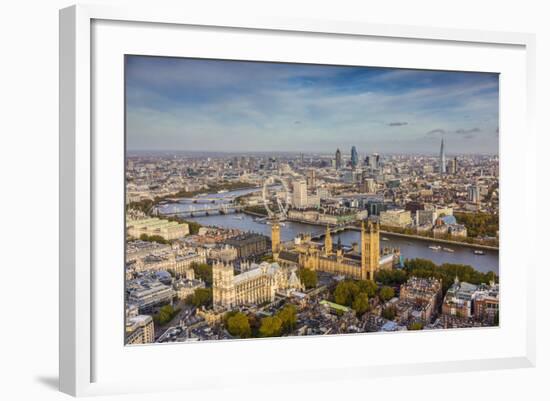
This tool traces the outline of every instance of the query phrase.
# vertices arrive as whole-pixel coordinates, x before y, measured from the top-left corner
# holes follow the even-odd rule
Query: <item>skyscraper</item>
[[[297,180],[293,182],[293,206],[299,209],[306,208],[308,204],[307,197],[307,185],[305,180]]]
[[[478,204],[479,203],[481,199],[480,190],[479,185],[475,184],[468,187],[468,197],[470,202]]]
[[[358,154],[355,146],[352,146],[351,151],[351,163],[352,167],[356,167],[358,164]]]
[[[441,141],[440,154],[440,172],[441,174],[445,174],[446,172],[446,164],[445,155],[444,144],[444,140],[442,137]]]
[[[454,157],[451,161],[450,169],[450,173],[454,175],[456,175],[458,170],[458,166],[457,157]]]
[[[342,165],[342,160],[341,153],[339,149],[336,150],[335,161],[335,167],[336,169],[340,169]]]
[[[307,183],[307,186],[310,188],[315,188],[316,184],[316,177],[315,170],[313,169],[311,169],[307,171],[306,179]]]
[[[378,153],[374,153],[372,156],[371,165],[372,168],[376,170],[377,169],[379,168],[380,159],[380,155]]]

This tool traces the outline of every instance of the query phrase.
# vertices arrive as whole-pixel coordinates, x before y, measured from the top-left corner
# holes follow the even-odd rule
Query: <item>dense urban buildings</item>
[[[402,235],[436,255],[447,255],[451,260],[454,252],[468,252],[474,257],[482,258],[498,246],[498,225],[483,234],[484,223],[477,224],[475,218],[498,215],[498,159],[494,156],[455,156],[446,162],[444,142],[438,156],[370,154],[361,158],[355,145],[347,160],[339,151],[332,155],[312,154],[232,155],[135,155],[128,159],[129,188],[139,188],[139,197],[133,191],[127,201],[126,288],[127,318],[126,336],[128,344],[174,341],[209,340],[263,335],[259,330],[281,314],[291,314],[297,322],[290,328],[275,331],[280,335],[296,335],[480,327],[498,325],[499,296],[498,274],[481,273],[462,265],[441,265],[441,274],[415,276],[415,263],[424,263],[406,248],[394,246],[394,235]],[[454,270],[471,269],[475,283],[460,279]],[[289,238],[288,229],[308,226]],[[407,281],[392,281],[393,275],[402,275]],[[351,237],[356,239],[342,243],[342,238]],[[234,327],[239,321],[245,332]]]

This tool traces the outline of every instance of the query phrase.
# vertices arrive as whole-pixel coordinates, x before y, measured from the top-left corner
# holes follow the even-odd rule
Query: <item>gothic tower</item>
[[[326,231],[324,248],[325,252],[325,255],[329,255],[332,254],[332,250],[333,246],[330,229],[328,225],[327,226]]]
[[[368,222],[366,228],[363,220],[361,226],[361,279],[366,280],[374,280],[374,275],[379,267],[380,250],[379,239],[379,227],[378,223]]]
[[[213,290],[213,303],[214,307],[228,307],[233,306],[235,301],[234,274],[234,269],[232,264],[228,264],[216,261],[212,266],[213,280],[212,286]]]
[[[272,243],[272,253],[275,258],[278,253],[279,253],[280,249],[280,226],[278,222],[274,221],[272,225],[271,241]]]

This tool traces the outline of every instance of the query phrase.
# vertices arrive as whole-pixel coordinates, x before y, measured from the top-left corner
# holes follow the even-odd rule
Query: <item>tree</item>
[[[396,316],[396,309],[394,306],[390,306],[385,308],[382,310],[382,317],[389,320],[394,320]]]
[[[351,306],[356,296],[360,291],[360,287],[353,282],[354,281],[347,280],[346,281],[342,281],[338,283],[334,292],[334,299],[336,303],[342,305]]]
[[[194,293],[187,298],[186,302],[196,307],[206,306],[207,307],[212,305],[213,296],[211,288],[197,288]]]
[[[313,270],[305,268],[299,270],[299,277],[301,281],[307,289],[314,288],[316,287],[318,283],[317,272]]]
[[[378,289],[378,288],[377,284],[373,281],[369,280],[361,280],[357,282],[357,284],[361,292],[365,292],[369,298],[371,298],[375,296]]]
[[[385,302],[391,299],[395,296],[395,290],[391,287],[385,286],[381,288],[379,294],[379,298],[384,302]]]
[[[282,323],[281,319],[277,316],[271,317],[266,317],[262,319],[260,327],[259,332],[260,337],[275,337],[281,335],[282,327]]]
[[[407,281],[408,278],[406,270],[394,269],[396,270],[380,270],[375,276],[375,280],[383,285],[388,286],[393,286],[400,285]]]
[[[458,223],[465,225],[467,229],[468,237],[489,236],[495,237],[497,232],[499,229],[499,214],[479,213],[464,213],[456,212],[454,215]]]
[[[140,235],[140,240],[144,241],[148,241],[149,239],[148,235],[144,233]]]
[[[357,315],[361,315],[368,311],[369,307],[369,300],[368,295],[364,292],[360,292],[362,293],[357,294],[353,302],[352,307],[355,311]]]
[[[187,221],[183,220],[182,223],[184,223],[188,224],[189,228],[189,232],[191,235],[195,235],[198,234],[199,230],[202,226],[202,225],[196,222],[191,221]]]
[[[238,312],[230,312],[226,318],[226,327],[229,333],[233,336],[241,338],[247,338],[251,336],[251,329],[250,324],[248,318],[244,313]]]
[[[195,276],[197,277],[205,282],[207,286],[211,286],[212,284],[212,266],[202,263],[201,264],[197,263],[191,263],[190,267],[194,270]]]
[[[407,328],[409,330],[422,330],[423,328],[423,323],[418,321],[410,324]]]
[[[286,333],[290,333],[295,327],[297,320],[297,311],[295,306],[291,304],[287,304],[278,312],[276,316],[281,320],[282,331]]]
[[[410,272],[416,270],[434,270],[437,266],[435,263],[427,259],[418,258],[414,259],[407,259],[405,262],[405,268]]]
[[[159,235],[152,235],[148,237],[148,241],[163,244],[167,244],[170,242],[163,237]]]
[[[158,313],[153,316],[154,321],[161,326],[171,321],[175,315],[179,312],[179,309],[174,309],[172,305],[168,304],[163,306],[159,309]]]

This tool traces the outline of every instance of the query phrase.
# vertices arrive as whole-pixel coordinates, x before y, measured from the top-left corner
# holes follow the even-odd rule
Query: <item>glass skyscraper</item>
[[[352,167],[356,167],[358,164],[358,155],[357,150],[355,146],[352,146],[351,151],[351,163]]]
[[[443,137],[441,141],[440,154],[440,172],[441,174],[445,174],[446,172],[446,166],[445,153],[444,144],[444,140]]]

